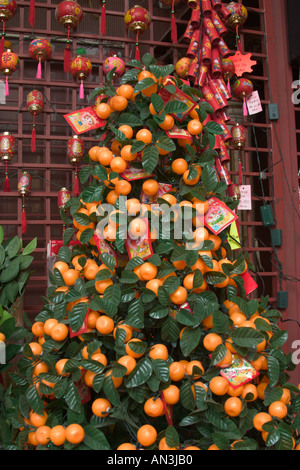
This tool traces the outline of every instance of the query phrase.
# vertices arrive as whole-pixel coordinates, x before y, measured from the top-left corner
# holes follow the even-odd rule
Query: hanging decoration
[[[176,19],[175,14],[175,6],[176,6],[182,2],[182,0],[160,0],[159,5],[162,8],[167,8],[171,7],[171,41],[173,44],[177,44],[178,40],[177,31]]]
[[[36,79],[41,79],[42,77],[42,68],[41,63],[49,59],[52,53],[52,48],[51,43],[46,39],[42,38],[38,38],[31,41],[31,42],[29,46],[29,53],[31,57],[32,58],[37,61],[38,61],[37,73],[36,74]]]
[[[0,3],[0,21],[2,24],[2,30],[0,44],[0,63],[1,61],[2,55],[4,51],[5,43],[5,23],[16,15],[17,5],[15,0],[2,0]]]
[[[37,116],[43,111],[44,107],[44,99],[42,93],[37,90],[32,90],[27,96],[27,110],[33,117],[32,133],[31,142],[31,150],[32,152],[36,152],[36,116]]]
[[[73,163],[75,167],[74,178],[74,193],[75,197],[78,197],[80,193],[79,190],[78,166],[78,164],[82,159],[84,155],[84,143],[82,139],[81,139],[76,135],[75,135],[70,139],[68,140],[67,153],[70,163]]]
[[[244,117],[248,115],[247,104],[247,99],[250,97],[254,90],[253,84],[252,83],[249,79],[245,78],[240,78],[235,81],[232,88],[232,91],[235,97],[243,101],[243,113]]]
[[[179,77],[183,79],[186,79],[188,75],[191,65],[191,59],[187,57],[184,57],[178,61],[176,65],[176,72]]]
[[[5,163],[5,173],[4,192],[11,192],[11,190],[8,173],[8,162],[14,157],[15,153],[15,138],[10,132],[6,131],[0,134],[0,157],[2,162]]]
[[[71,192],[66,188],[64,187],[60,189],[60,190],[58,193],[58,204],[59,210],[65,211],[66,210],[65,207],[66,203],[71,199]]]
[[[80,80],[80,84],[79,99],[84,99],[84,82],[89,75],[91,74],[92,70],[92,65],[91,61],[87,58],[82,56],[83,55],[77,55],[77,57],[71,62],[70,71],[75,80]]]
[[[104,36],[106,35],[106,0],[102,0],[101,17],[101,25],[100,27],[101,35]]]
[[[246,143],[246,128],[238,123],[231,129],[232,135],[232,144],[235,149],[239,151],[239,185],[240,187],[243,183],[242,160],[241,155],[241,150],[245,147]]]
[[[139,35],[143,33],[148,30],[151,24],[151,17],[148,11],[144,8],[140,6],[136,5],[127,12],[124,18],[125,24],[128,30],[136,35],[136,51],[135,56],[136,60],[140,60],[139,37]]]
[[[64,54],[64,72],[69,72],[71,63],[70,34],[71,30],[75,29],[81,21],[83,17],[83,11],[80,5],[76,1],[70,0],[66,0],[57,5],[55,15],[58,22],[64,26],[68,30],[67,43]]]
[[[19,59],[17,55],[13,52],[12,52],[11,48],[7,48],[7,50],[6,51],[2,53],[2,55],[0,63],[0,67],[1,71],[6,78],[5,85],[5,96],[9,96],[9,88],[8,77],[13,73],[18,70],[19,66]]]
[[[19,194],[22,198],[22,216],[21,220],[22,234],[25,234],[27,230],[27,220],[25,206],[25,196],[26,196],[30,193],[31,189],[32,180],[31,176],[27,171],[23,171],[23,172],[19,174],[18,183],[18,192]]]
[[[234,77],[235,73],[235,66],[231,59],[229,58],[222,58],[221,61],[221,65],[222,75],[224,80],[227,84],[227,88],[229,93],[231,94],[231,87],[230,80]]]
[[[119,77],[123,75],[125,71],[125,62],[115,54],[106,58],[103,65],[103,71],[106,76],[109,72],[115,68],[114,77]]]

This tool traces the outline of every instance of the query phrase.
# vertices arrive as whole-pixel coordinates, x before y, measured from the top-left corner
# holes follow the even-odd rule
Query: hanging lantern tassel
[[[243,115],[244,117],[248,116],[248,111],[247,107],[246,96],[244,96],[243,99]]]
[[[84,99],[84,87],[83,80],[81,80],[80,87],[79,95],[79,99]]]
[[[67,44],[64,53],[64,72],[66,73],[70,71],[71,57],[70,41],[69,36],[70,38],[70,28],[68,28],[68,35]]]
[[[22,207],[22,218],[21,220],[22,234],[25,234],[27,230],[27,221],[25,207],[25,196],[23,196]]]
[[[33,116],[33,125],[32,129],[31,146],[31,150],[32,152],[36,152],[36,123],[35,125],[36,120],[35,113]]]
[[[2,35],[0,42],[0,62],[1,64],[2,57],[3,51],[4,53],[5,37],[5,23],[6,22],[2,21],[3,28]]]
[[[42,77],[42,70],[41,63],[41,59],[39,56],[37,71],[36,75],[36,79],[41,79]]]
[[[30,0],[29,15],[29,22],[32,28],[34,26],[35,22],[35,0]]]
[[[10,181],[9,182],[8,171],[8,163],[6,160],[6,166],[5,177],[4,188],[4,192],[11,192]]]
[[[76,162],[75,167],[74,184],[74,196],[77,197],[78,197],[80,193],[79,188],[79,184],[77,164]]]
[[[173,44],[177,44],[178,39],[177,36],[177,29],[175,13],[175,0],[173,0],[172,3],[172,9],[171,26],[171,40]]]
[[[137,31],[136,36],[136,47],[135,58],[136,60],[140,60],[140,56],[139,41],[139,34]]]
[[[9,87],[8,76],[6,76],[5,85],[5,96],[9,96]]]
[[[104,36],[106,35],[106,0],[103,0],[102,4],[101,17],[101,35]]]

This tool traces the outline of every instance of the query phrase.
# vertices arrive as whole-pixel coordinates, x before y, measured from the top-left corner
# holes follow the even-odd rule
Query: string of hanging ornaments
[[[84,155],[84,143],[82,139],[81,139],[76,135],[75,135],[70,139],[68,140],[67,151],[67,155],[69,159],[70,163],[74,164],[75,169],[74,176],[74,197],[78,197],[80,193],[79,187],[78,168],[78,164],[82,159]]]
[[[148,30],[152,22],[150,14],[146,9],[137,5],[132,8],[125,14],[124,20],[127,30],[135,34],[136,40],[136,44],[135,59],[140,60],[139,36]]]
[[[27,94],[27,111],[32,115],[33,119],[32,129],[31,142],[31,150],[32,152],[36,152],[36,117],[40,114],[41,114],[44,108],[44,100],[43,96],[41,92],[37,90],[33,90]]]
[[[10,132],[6,131],[0,134],[0,156],[1,160],[5,165],[5,175],[4,188],[4,192],[11,192],[10,181],[9,182],[8,169],[8,163],[11,161],[15,154],[15,138]]]
[[[29,51],[30,57],[38,62],[36,77],[36,79],[42,79],[42,63],[50,58],[52,53],[52,48],[51,44],[47,39],[41,38],[37,38],[32,41],[31,42],[29,46]]]
[[[77,50],[77,57],[71,61],[70,71],[74,79],[80,81],[79,99],[84,99],[84,82],[91,73],[92,71],[92,65],[91,61],[87,58],[82,55],[86,53],[84,49]]]
[[[240,30],[246,22],[248,15],[247,9],[241,4],[234,2],[225,5],[219,0],[188,0],[188,5],[191,9],[191,17],[183,37],[183,41],[189,44],[186,56],[180,59],[176,65],[176,73],[182,79],[199,87],[203,94],[203,99],[213,108],[213,114],[209,114],[204,126],[209,121],[219,124],[223,131],[221,135],[217,135],[214,149],[218,155],[215,159],[215,170],[220,180],[226,182],[230,196],[239,199],[240,195],[239,187],[242,183],[242,161],[241,152],[246,142],[246,128],[238,123],[231,132],[226,123],[231,120],[228,111],[229,102],[233,96],[243,102],[243,115],[245,119],[248,114],[247,105],[247,100],[253,92],[254,88],[252,83],[248,78],[242,77],[243,74],[252,72],[252,66],[257,63],[251,60],[251,54],[243,54],[240,37]],[[231,160],[227,149],[230,144],[239,151],[239,185],[232,183],[226,164]],[[235,31],[237,51],[233,55],[224,39],[229,30]],[[163,4],[166,0],[161,0]]]
[[[2,55],[4,51],[5,43],[5,33],[6,35],[5,26],[6,22],[8,21],[15,16],[17,9],[17,5],[15,0],[7,0],[0,3],[0,21],[2,24],[2,30],[0,44],[0,63],[1,61]]]

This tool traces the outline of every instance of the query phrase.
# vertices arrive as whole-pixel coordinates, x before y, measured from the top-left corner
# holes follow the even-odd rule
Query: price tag
[[[238,208],[238,210],[252,210],[251,188],[251,185],[243,185],[245,186],[240,186],[240,190],[241,196],[240,202]]]
[[[255,90],[247,100],[247,104],[249,115],[252,115],[257,114],[263,111],[259,94],[257,90]]]

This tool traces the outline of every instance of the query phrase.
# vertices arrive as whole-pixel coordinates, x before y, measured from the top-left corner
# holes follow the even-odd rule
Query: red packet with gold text
[[[236,389],[245,384],[252,381],[254,379],[259,375],[259,372],[253,367],[249,361],[242,357],[238,355],[233,355],[233,361],[230,367],[223,369],[219,374],[224,377],[234,389]]]
[[[64,116],[68,123],[72,128],[76,134],[80,134],[105,126],[106,122],[105,120],[100,119],[97,115],[95,111],[95,107],[92,106],[85,108],[70,113],[65,115]]]
[[[166,131],[167,136],[173,139],[192,139],[192,137],[190,133],[187,130],[179,128],[178,126],[174,125],[172,129],[168,131]]]
[[[150,233],[148,219],[144,218],[140,220],[143,220],[146,224],[148,229],[145,235],[141,237],[136,240],[129,238],[126,239],[125,244],[129,259],[136,257],[138,257],[144,260],[152,256],[153,252]]]
[[[190,96],[186,94],[177,87],[175,86],[176,92],[172,93],[165,88],[170,85],[174,86],[174,81],[170,79],[165,82],[165,87],[160,90],[158,94],[160,95],[166,105],[167,102],[178,101],[185,103],[187,105],[187,109],[183,113],[175,113],[171,115],[176,118],[181,122],[185,119],[196,106],[197,104]]]
[[[153,174],[149,175],[143,168],[136,168],[129,166],[128,166],[123,173],[122,173],[119,175],[129,182],[131,181],[135,181],[137,180],[149,178],[149,176],[153,176]]]
[[[204,222],[205,226],[211,230],[213,234],[217,235],[227,228],[231,224],[238,219],[237,215],[227,207],[225,203],[214,197],[209,199],[209,208],[205,216]]]

